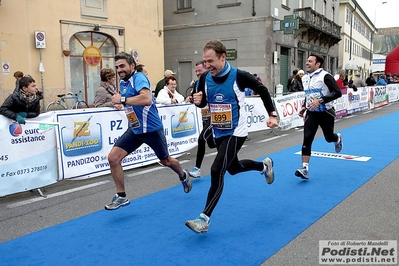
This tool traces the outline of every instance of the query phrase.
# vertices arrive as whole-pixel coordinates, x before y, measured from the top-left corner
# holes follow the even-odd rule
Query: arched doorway
[[[73,34],[69,41],[70,57],[71,92],[78,94],[79,98],[85,100],[89,105],[93,105],[95,93],[100,83],[100,68],[107,67],[114,68],[114,58],[116,51],[116,46],[114,41],[110,36],[96,32],[87,31],[85,32],[80,32]],[[95,46],[101,51],[102,59],[99,65],[93,67],[87,64],[83,58],[84,50],[89,46]]]

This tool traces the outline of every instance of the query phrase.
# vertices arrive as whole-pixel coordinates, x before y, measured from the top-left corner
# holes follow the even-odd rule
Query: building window
[[[183,9],[187,9],[192,8],[192,1],[190,0],[177,0],[177,9],[179,10]]]

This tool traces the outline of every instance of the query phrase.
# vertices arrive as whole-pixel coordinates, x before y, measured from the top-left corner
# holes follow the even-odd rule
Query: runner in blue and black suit
[[[219,40],[212,40],[207,43],[203,50],[203,58],[205,66],[208,71],[201,75],[200,79],[197,83],[197,93],[193,93],[194,104],[199,107],[204,107],[208,104],[211,115],[211,123],[213,130],[218,153],[211,167],[211,185],[204,210],[195,220],[188,220],[186,224],[190,229],[197,233],[207,233],[210,222],[210,217],[220,198],[223,190],[225,172],[227,171],[232,175],[242,172],[253,170],[260,171],[265,177],[268,184],[273,183],[274,179],[273,162],[271,158],[267,157],[261,162],[246,159],[244,160],[239,160],[237,154],[245,141],[248,134],[247,124],[246,121],[247,117],[244,106],[245,104],[245,88],[250,88],[259,94],[269,115],[269,117],[266,123],[268,127],[272,128],[278,125],[276,118],[276,114],[270,94],[267,88],[248,72],[240,70],[230,65],[226,59],[226,48]]]

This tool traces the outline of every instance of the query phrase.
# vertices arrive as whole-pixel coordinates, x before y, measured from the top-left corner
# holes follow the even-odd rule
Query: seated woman
[[[185,101],[184,97],[176,91],[177,83],[176,79],[174,76],[170,76],[166,78],[165,83],[166,84],[163,89],[160,90],[157,96],[156,101],[157,104],[161,104],[168,105],[175,104],[184,103]]]
[[[116,77],[115,72],[112,68],[103,68],[100,72],[101,81],[99,86],[95,94],[94,105],[96,107],[114,107],[114,104],[112,104],[112,95],[114,95],[117,91],[115,84]]]
[[[4,116],[16,121],[20,124],[25,124],[25,118],[33,118],[39,116],[40,112],[40,107],[39,98],[36,94],[38,90],[36,86],[35,81],[31,76],[25,76],[19,80],[19,90],[14,91],[13,94],[9,95],[4,102],[0,108],[0,114],[4,115]]]

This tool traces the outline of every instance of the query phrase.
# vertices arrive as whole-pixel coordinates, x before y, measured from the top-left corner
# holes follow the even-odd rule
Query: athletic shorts
[[[156,131],[140,134],[136,134],[129,128],[117,141],[114,146],[118,147],[124,150],[129,154],[137,149],[144,143],[150,146],[160,160],[166,159],[169,155],[167,147],[167,142],[164,133],[163,128]]]

